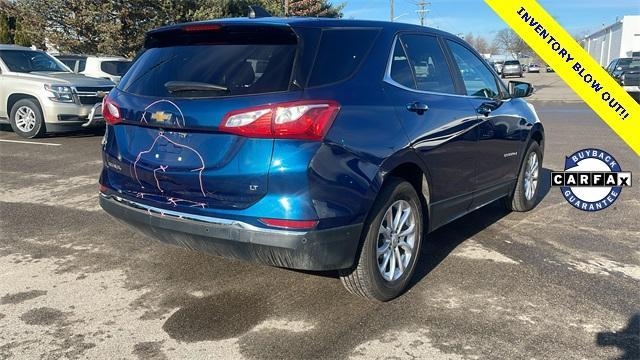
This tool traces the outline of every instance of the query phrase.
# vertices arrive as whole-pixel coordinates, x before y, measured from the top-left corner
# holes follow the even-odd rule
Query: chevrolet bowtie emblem
[[[170,120],[172,115],[168,113],[162,112],[164,111],[160,111],[152,114],[151,119],[152,119],[159,122],[165,122]]]

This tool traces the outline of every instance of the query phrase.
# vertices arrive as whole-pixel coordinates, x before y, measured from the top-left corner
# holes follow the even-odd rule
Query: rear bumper
[[[112,216],[148,236],[163,243],[206,253],[211,255],[248,261],[284,268],[318,271],[344,269],[353,266],[363,225],[359,224],[324,230],[316,230],[301,232],[261,228],[239,221],[226,219],[206,217],[151,207],[114,196],[100,194],[100,206]]]

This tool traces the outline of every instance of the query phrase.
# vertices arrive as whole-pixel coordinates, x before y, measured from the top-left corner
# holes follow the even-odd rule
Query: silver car
[[[8,123],[20,137],[33,138],[41,136],[48,132],[62,132],[103,125],[104,121],[101,114],[101,99],[116,85],[109,80],[92,78],[74,73],[61,62],[43,51],[12,45],[0,45],[0,123]]]
[[[518,60],[508,60],[503,63],[502,72],[501,74],[503,79],[509,76],[514,76],[523,77],[523,72],[521,64]]]

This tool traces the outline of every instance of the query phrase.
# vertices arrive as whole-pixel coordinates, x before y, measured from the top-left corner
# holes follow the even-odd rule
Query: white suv
[[[101,113],[102,98],[115,86],[111,80],[92,78],[72,72],[68,67],[45,52],[24,47],[0,44],[0,123],[9,123],[17,134],[26,138],[40,137],[47,132],[62,132],[97,126],[105,126]]]
[[[131,61],[123,57],[105,56],[70,55],[62,55],[55,55],[61,61],[67,65],[71,69],[75,72],[91,77],[108,79],[117,84],[128,68],[131,62]]]

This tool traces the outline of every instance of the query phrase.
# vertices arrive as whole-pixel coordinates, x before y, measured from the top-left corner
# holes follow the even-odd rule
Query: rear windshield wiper
[[[185,92],[207,91],[228,92],[228,88],[220,85],[213,84],[200,82],[178,81],[170,81],[164,84],[164,86],[170,93]]]

